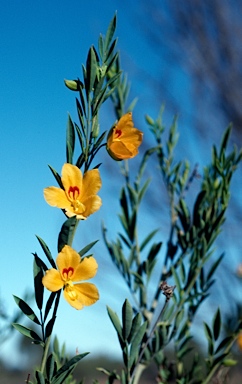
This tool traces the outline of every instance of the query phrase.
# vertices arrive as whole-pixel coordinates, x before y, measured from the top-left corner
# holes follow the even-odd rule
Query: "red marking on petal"
[[[62,275],[65,280],[68,279],[70,279],[74,272],[74,268],[72,267],[68,267],[70,268],[64,268],[62,271]]]
[[[122,130],[118,129],[115,129],[114,134],[115,134],[115,138],[119,138],[122,134]]]
[[[76,200],[80,193],[80,191],[78,187],[76,186],[70,186],[69,190],[68,191],[68,195],[70,198],[71,199]]]

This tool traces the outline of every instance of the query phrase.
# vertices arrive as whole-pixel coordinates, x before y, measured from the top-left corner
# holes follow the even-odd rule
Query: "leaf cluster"
[[[123,231],[114,242],[107,239],[107,230],[103,226],[103,234],[105,243],[112,260],[123,277],[134,300],[133,311],[140,314],[147,325],[143,340],[144,348],[140,345],[139,355],[135,367],[131,367],[127,359],[127,345],[122,344],[120,324],[117,319],[117,315],[112,313],[111,319],[115,327],[122,350],[127,382],[130,378],[137,382],[142,365],[155,361],[162,383],[175,377],[179,383],[206,383],[203,379],[205,366],[207,377],[211,377],[225,362],[237,334],[227,336],[221,340],[222,329],[220,311],[217,311],[213,321],[213,332],[206,323],[205,327],[209,348],[206,364],[202,364],[197,355],[193,353],[193,363],[191,368],[186,367],[185,362],[188,356],[193,352],[191,327],[198,310],[209,295],[209,290],[215,281],[214,275],[225,254],[213,258],[215,241],[221,231],[229,201],[232,177],[242,157],[236,147],[228,154],[228,143],[231,127],[226,130],[218,149],[213,147],[211,164],[206,167],[202,175],[198,174],[198,164],[191,170],[190,164],[185,160],[176,163],[174,155],[178,139],[176,118],[169,129],[167,142],[163,144],[163,135],[165,128],[162,123],[163,107],[156,121],[146,115],[146,120],[157,144],[145,153],[141,161],[135,181],[131,185],[128,167],[122,170],[125,180],[120,197],[121,212],[119,216]],[[140,244],[138,236],[138,217],[140,213],[140,205],[149,186],[149,180],[143,181],[144,170],[151,154],[156,154],[159,168],[170,201],[170,234],[167,241],[160,278],[160,282],[170,279],[176,288],[169,306],[164,305],[158,317],[156,311],[161,290],[158,285],[151,300],[148,294],[148,286],[152,280],[159,255],[159,260],[163,258],[160,253],[162,241],[155,242],[154,238],[159,232],[154,228]],[[176,362],[172,369],[163,350],[173,343]],[[186,201],[195,180],[199,180],[200,187],[192,205]]]

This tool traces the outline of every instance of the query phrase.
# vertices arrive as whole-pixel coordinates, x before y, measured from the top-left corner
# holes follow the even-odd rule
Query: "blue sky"
[[[100,33],[104,34],[110,21],[117,9],[118,15],[117,33],[122,64],[132,83],[131,98],[139,95],[139,103],[133,114],[137,128],[144,129],[145,137],[149,140],[143,120],[144,112],[156,117],[160,104],[165,101],[162,95],[159,101],[143,77],[142,69],[154,77],[159,73],[161,63],[147,43],[143,39],[137,23],[132,18],[132,4],[126,5],[116,0],[100,2],[96,0],[88,2],[76,1],[34,1],[6,0],[1,2],[0,27],[1,38],[0,51],[0,116],[1,128],[0,155],[2,216],[0,225],[1,243],[0,296],[9,315],[16,309],[12,294],[22,297],[26,290],[32,290],[32,252],[42,253],[34,234],[37,234],[45,240],[51,250],[55,255],[57,237],[64,218],[63,214],[58,210],[48,206],[43,199],[43,188],[56,184],[47,165],[51,165],[60,172],[65,158],[65,133],[68,112],[76,121],[75,103],[74,94],[66,89],[62,80],[81,77],[81,63],[85,62],[87,52],[91,44],[96,44]],[[80,353],[89,351],[93,354],[101,353],[119,356],[117,339],[106,312],[107,304],[116,311],[120,312],[120,303],[127,297],[128,292],[110,261],[104,247],[100,242],[94,249],[95,256],[99,264],[99,272],[94,281],[100,290],[101,298],[96,305],[79,312],[70,307],[62,299],[55,331],[65,343],[73,355],[77,346]],[[85,222],[80,224],[74,245],[79,250],[89,242],[101,238],[101,222],[103,219],[110,230],[110,238],[118,230],[117,217],[109,212],[118,212],[119,186],[123,178],[115,175],[115,183],[111,182],[108,173],[108,157],[103,157],[104,176],[102,189],[100,193],[103,200],[103,207],[99,212]],[[179,129],[182,136],[180,150],[182,155],[188,157],[188,152],[192,162],[203,161],[208,152],[197,151],[198,136],[192,131],[188,121],[181,116],[179,122]],[[185,74],[175,68],[171,92],[175,92],[177,99],[181,98],[185,109],[192,108],[192,101],[184,93],[184,89],[189,90],[189,80]],[[110,128],[115,118],[110,104],[106,104],[101,115],[101,129],[105,130]],[[0,350],[0,354],[7,359],[16,341],[16,336]],[[151,228],[158,226],[149,221],[143,224]],[[168,113],[167,121],[171,123],[171,117]],[[16,355],[13,361],[18,362]]]

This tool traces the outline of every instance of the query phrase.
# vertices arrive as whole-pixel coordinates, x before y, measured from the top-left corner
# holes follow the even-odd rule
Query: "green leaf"
[[[133,342],[135,336],[141,325],[142,317],[143,316],[139,313],[137,313],[134,318],[132,322],[132,324],[130,332],[128,339],[128,342],[131,343],[132,343],[132,340]]]
[[[213,338],[211,330],[208,325],[208,324],[204,322],[204,330],[208,340],[213,340]]]
[[[226,337],[222,340],[218,346],[215,351],[215,355],[216,354],[221,350],[223,350],[226,346],[227,348],[227,345],[233,341],[233,337],[231,336],[227,336],[229,337]]]
[[[34,263],[33,267],[34,281],[35,297],[36,303],[40,311],[42,309],[43,303],[44,287],[42,283],[43,273],[43,263],[41,259],[36,255],[38,254],[34,254]],[[46,269],[44,270],[47,270],[47,268],[45,265]]]
[[[45,378],[43,373],[37,370],[35,373],[35,377],[36,377],[37,384],[45,384]]]
[[[46,326],[45,331],[45,339],[47,339],[52,333],[52,332],[56,318],[56,316],[53,316],[49,321]]]
[[[107,306],[107,308],[108,314],[113,325],[118,334],[118,335],[123,342],[123,340],[122,329],[120,321],[117,315],[111,308]]]
[[[133,313],[132,307],[127,299],[124,302],[122,309],[122,318],[123,328],[123,332],[122,332],[124,340],[127,340],[129,336],[132,325],[132,321]]]
[[[79,254],[81,257],[85,255],[99,240],[95,240],[97,241],[92,242],[83,248],[79,253]]]
[[[145,334],[147,326],[147,322],[144,322],[139,329],[136,334],[131,345],[130,354],[130,367],[131,367],[138,357],[138,353],[141,345],[141,343]]]
[[[153,231],[145,238],[140,246],[140,252],[142,251],[149,242],[154,236],[158,231],[158,229],[157,229]]]
[[[226,148],[228,143],[229,138],[231,133],[232,126],[231,123],[225,131],[223,135],[220,148],[220,152],[219,157],[221,161],[222,158],[222,154]]]
[[[58,370],[54,376],[51,382],[51,384],[62,384],[64,381],[68,376],[74,369],[79,361],[87,355],[90,353],[88,352],[86,353],[85,353],[77,355],[71,359]]]
[[[214,317],[213,322],[213,332],[214,340],[216,341],[218,338],[220,334],[221,326],[221,317],[220,310],[219,307]]]
[[[205,197],[207,193],[205,190],[201,190],[203,191],[200,191],[195,202],[193,210],[193,225],[196,225],[194,226],[199,227],[200,225],[200,221],[201,221],[199,212],[200,210],[201,205],[204,200]]]
[[[51,253],[48,247],[44,241],[44,240],[40,238],[40,237],[36,235],[36,237],[40,244],[47,258],[52,266],[52,267],[56,269],[56,265]]]
[[[117,19],[116,14],[115,14],[108,27],[108,28],[104,41],[104,53],[106,57],[105,56],[106,61],[108,58],[107,54],[108,52],[108,48],[113,38],[116,28]]]
[[[73,237],[74,232],[76,228],[77,222],[76,216],[74,216],[66,220],[62,226],[61,230],[58,237],[58,252],[61,252],[62,248],[66,245],[71,245],[71,244]]]
[[[104,45],[103,36],[100,34],[98,41],[98,49],[101,57],[103,60],[104,50]]]
[[[207,276],[207,281],[209,281],[213,275],[219,265],[223,258],[224,256],[224,254],[225,253],[221,254],[219,258],[215,261],[208,273]]]
[[[37,324],[40,325],[39,319],[38,318],[35,314],[34,312],[26,302],[20,298],[14,295],[13,296],[16,303],[24,314],[30,319]]]
[[[37,333],[30,329],[19,324],[15,323],[12,323],[13,327],[20,332],[20,333],[29,338],[32,339],[35,344],[42,344],[40,345],[44,346],[44,344],[41,339],[38,335]]]
[[[97,63],[95,52],[93,47],[92,46],[89,50],[87,58],[86,69],[87,67],[87,73],[88,87],[90,93],[93,89],[96,77],[97,69],[98,68]]]
[[[51,383],[52,378],[55,374],[57,370],[57,364],[54,358],[53,354],[50,354],[47,359],[46,364],[46,372],[47,378]]]
[[[73,123],[71,119],[70,115],[68,115],[67,129],[66,136],[66,155],[67,163],[73,164],[73,156],[75,145],[75,131]]]
[[[64,187],[62,183],[60,175],[55,170],[52,166],[48,165],[48,166],[50,169],[56,180],[60,187],[61,188],[64,190]]]
[[[50,310],[56,297],[57,293],[58,292],[51,292],[46,304],[44,317],[44,321],[46,320]]]

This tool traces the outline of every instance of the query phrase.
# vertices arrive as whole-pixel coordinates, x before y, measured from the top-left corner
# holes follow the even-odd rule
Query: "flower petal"
[[[81,259],[79,254],[73,249],[68,245],[65,245],[61,251],[58,255],[56,261],[57,266],[63,279],[65,280],[66,278],[66,271],[68,271],[71,267],[73,270],[71,277],[69,274],[69,279],[73,280],[76,270],[80,264]],[[65,270],[65,274],[63,274],[64,269]]]
[[[81,214],[83,214],[83,216],[87,217],[95,212],[100,209],[101,205],[102,205],[102,201],[100,197],[96,195],[95,196],[91,196],[87,199],[84,202],[85,207],[85,211]]]
[[[78,281],[87,280],[94,277],[96,275],[97,271],[98,265],[94,257],[85,257],[78,266],[75,271],[75,273],[72,279],[72,281]]]
[[[88,171],[84,174],[83,179],[83,185],[80,196],[80,200],[84,202],[89,196],[97,194],[97,193],[100,189],[102,184],[99,171],[98,169],[94,169],[89,171]]]
[[[67,287],[64,291],[64,297],[71,306],[79,310],[83,308],[83,306],[89,306],[95,303],[99,298],[99,294],[98,290],[94,284],[88,283],[82,283],[80,284],[76,284],[71,287]]]
[[[122,131],[125,127],[129,128],[133,128],[134,124],[132,118],[132,113],[130,112],[122,116],[115,127],[117,129],[121,129]]]
[[[108,149],[108,151],[112,157],[116,160],[117,159],[119,160],[128,159],[135,156],[132,151],[129,150],[123,142],[119,141],[114,141],[110,146]]]
[[[81,192],[82,186],[82,179],[83,181],[82,173],[78,167],[74,165],[67,163],[65,163],[62,168],[62,175],[61,179],[66,192],[67,194],[68,192],[70,187],[77,186],[80,190]]]
[[[143,138],[143,133],[137,129],[135,128],[133,128],[128,130],[126,129],[123,130],[122,140],[124,143],[128,142],[134,144],[132,145],[137,146],[141,145]]]
[[[71,207],[70,203],[67,198],[64,190],[53,186],[54,187],[49,187],[44,189],[44,197],[47,203],[52,206],[60,208],[67,208]]]
[[[53,292],[55,292],[61,289],[64,285],[64,283],[59,272],[56,269],[52,268],[53,269],[47,270],[45,275],[42,279],[42,284],[49,290]]]

